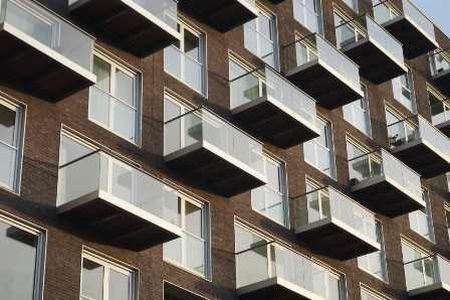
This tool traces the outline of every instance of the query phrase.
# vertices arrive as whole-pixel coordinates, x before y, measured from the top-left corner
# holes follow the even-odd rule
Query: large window
[[[42,299],[42,286],[45,238],[44,234],[39,231],[32,228],[18,223],[6,217],[0,216],[0,299],[17,300],[35,300]]]
[[[303,144],[304,156],[304,160],[329,176],[334,178],[336,176],[335,167],[335,159],[331,123],[329,122],[318,118],[318,124],[321,128],[321,135],[318,137]]]
[[[405,241],[402,241],[403,262],[405,266],[405,274],[407,286],[408,290],[433,284],[434,283],[435,273],[434,258],[430,256],[430,254],[423,251],[409,243]]]
[[[278,69],[278,57],[277,24],[275,15],[260,9],[258,17],[248,22],[244,25],[244,45],[246,49],[263,60],[267,64],[277,69]]]
[[[85,156],[95,151],[94,147],[85,143],[78,139],[74,136],[65,131],[62,131],[60,138],[59,161],[59,166],[62,166],[84,156]]]
[[[392,82],[394,99],[396,100],[409,110],[412,112],[416,111],[415,97],[414,90],[413,77],[412,72],[410,68],[408,68],[408,72],[405,74],[393,79]]]
[[[322,28],[322,5],[321,0],[293,0],[293,8],[294,18],[300,23],[313,33],[321,33],[323,29]]]
[[[384,242],[382,224],[380,221],[376,220],[377,241],[381,246],[380,250],[363,256],[358,257],[358,267],[363,270],[384,281],[388,281],[387,271],[385,250],[385,246]]]
[[[431,116],[433,126],[434,125],[438,125],[445,122],[450,121],[450,100],[442,96],[436,92],[431,90],[428,90],[428,96],[430,104]]]
[[[400,15],[398,11],[389,0],[372,0],[373,5],[374,17],[376,21],[380,24],[382,24],[391,20]]]
[[[346,105],[343,108],[344,119],[347,121],[366,135],[371,137],[371,123],[369,107],[369,103],[367,95],[367,90],[365,86],[362,86],[364,93],[364,97],[360,99]]]
[[[264,167],[266,176],[268,179],[268,184],[252,190],[251,193],[251,201],[253,210],[257,211],[276,222],[284,226],[288,226],[288,207],[287,202],[286,179],[285,167],[284,163],[274,159],[267,155],[264,155]]]
[[[434,242],[434,232],[432,216],[430,204],[429,194],[427,190],[423,190],[423,197],[426,204],[426,207],[421,210],[419,210],[409,213],[409,218],[410,228],[417,233],[432,242]]]
[[[350,22],[348,17],[345,16],[341,11],[335,10],[334,13],[334,21],[336,29],[336,42],[337,48],[341,48],[351,44],[358,41],[364,37],[363,29],[359,27],[359,25],[355,22]]]
[[[136,144],[140,142],[140,107],[141,103],[140,84],[140,76],[135,72],[112,60],[104,55],[97,53],[94,57],[94,72],[97,77],[97,81],[96,85],[90,88],[89,105],[89,119],[94,122],[127,140]]]
[[[137,288],[136,283],[137,276],[136,271],[106,260],[96,255],[85,252],[83,252],[82,263],[81,283],[80,300],[137,300]]]
[[[359,182],[375,176],[379,176],[382,175],[382,167],[381,158],[370,150],[365,146],[361,144],[350,138],[347,138],[346,146],[349,172],[349,177],[351,181],[355,181]]]
[[[447,229],[449,240],[450,238],[450,206],[446,206],[445,209],[445,214]]]
[[[179,19],[178,24],[178,31],[181,36],[181,40],[164,49],[164,70],[197,92],[206,96],[206,55],[205,38],[204,34],[195,29]]]
[[[182,237],[171,241],[164,244],[163,249],[164,260],[186,269],[202,277],[209,277],[209,220],[207,206],[202,203],[182,195],[179,196],[181,212],[181,228],[183,232]]]
[[[401,116],[389,107],[386,111],[386,119],[389,143],[391,147],[395,147],[409,142],[415,139],[416,133],[416,127],[412,124],[404,120],[405,118]]]
[[[18,192],[20,184],[20,174],[22,155],[23,114],[24,114],[21,108],[0,99],[0,186],[16,192]]]

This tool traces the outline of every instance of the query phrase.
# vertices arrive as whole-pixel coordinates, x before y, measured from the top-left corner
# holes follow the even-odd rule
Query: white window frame
[[[324,24],[323,11],[323,5],[322,0],[315,0],[314,5],[315,4],[314,10],[311,10],[309,6],[308,8],[305,4],[304,0],[293,0],[293,9],[294,19],[311,32],[314,33],[323,33]],[[307,17],[311,15],[315,15],[317,18],[318,30],[315,32],[313,32],[313,29],[308,26],[309,23]],[[306,18],[305,20],[301,20],[300,18],[297,18],[297,14],[295,13],[297,10],[301,10]],[[314,11],[317,9],[319,11]]]
[[[434,89],[428,86],[427,91],[430,108],[430,113],[432,120],[432,124],[436,126],[437,125],[442,124],[440,123],[435,123],[433,119],[434,116],[432,115],[431,110],[431,100],[430,96],[434,97],[438,101],[440,101],[443,108],[444,120],[444,122],[450,121],[450,99],[447,98],[443,96],[438,92]]]
[[[351,17],[347,16],[342,10],[337,7],[334,7],[333,11],[333,15],[335,30],[336,42],[336,46],[339,50],[343,47],[342,42],[344,41],[339,41],[338,36],[338,30],[340,30],[340,28],[345,27],[352,31],[353,31],[354,41],[351,43],[355,43],[367,37],[364,29],[359,26],[357,22],[352,21]],[[342,23],[338,23],[337,17],[338,18],[342,19]],[[343,46],[347,46],[347,44]]]
[[[360,99],[350,103],[346,105],[342,108],[343,110],[344,119],[368,137],[372,137],[372,125],[370,111],[370,102],[368,98],[368,90],[366,86],[362,84],[362,89],[365,95]],[[363,112],[367,128],[367,133],[359,128],[356,123],[356,119],[355,115]],[[348,109],[350,114],[350,118],[346,118],[345,109]]]
[[[374,11],[376,8],[375,6],[379,5],[385,7],[389,12],[389,20],[391,20],[397,17],[401,14],[397,8],[393,5],[390,0],[372,0],[372,4]],[[375,11],[374,13],[374,20],[375,18]],[[376,20],[377,22],[379,21],[377,20]],[[385,21],[388,22],[390,21]]]
[[[433,243],[435,243],[435,236],[433,220],[432,214],[431,201],[428,190],[424,188],[422,188],[422,192],[424,200],[425,204],[426,202],[426,207],[420,210],[415,211],[408,214],[409,224],[410,229],[424,238]],[[416,224],[420,224],[419,220],[417,219],[421,217],[426,218],[429,234],[430,236],[428,237],[424,235],[418,231],[415,230],[413,226],[413,222],[416,222]]]
[[[177,25],[179,29],[180,38],[179,42],[180,48],[178,48],[173,45],[167,47],[175,47],[180,54],[180,77],[170,72],[166,69],[166,65],[164,62],[164,72],[168,74],[193,90],[205,97],[207,97],[208,92],[207,67],[207,41],[206,34],[188,23],[184,18],[178,17],[177,21]],[[186,79],[186,60],[189,59],[201,66],[202,73],[201,76],[201,88],[202,89],[198,90],[194,87],[190,85]],[[185,46],[184,41],[185,31],[188,31],[199,39],[200,55],[200,61],[192,58],[191,57],[187,58],[184,50]],[[164,54],[164,61],[166,58]]]
[[[164,255],[164,249],[163,252],[163,261],[173,265],[190,273],[210,281],[211,275],[211,247],[210,234],[211,230],[210,225],[209,210],[209,206],[208,204],[195,199],[181,192],[178,195],[180,203],[181,212],[180,217],[180,228],[183,234],[181,238],[181,262],[175,261]],[[186,261],[187,261],[186,244],[186,235],[189,235],[190,237],[203,242],[204,246],[204,274],[188,267]],[[196,236],[186,231],[186,201],[202,210],[202,217],[203,231],[204,238]]]
[[[359,269],[382,281],[386,283],[389,283],[389,275],[387,265],[386,248],[384,234],[384,230],[383,223],[378,219],[374,220],[379,224],[381,241],[380,244],[380,250],[377,251],[366,255],[361,256],[357,258],[357,264]],[[375,254],[374,253],[380,254],[382,271],[382,276],[379,276],[373,272],[366,268],[360,263],[360,259],[366,259],[366,256],[371,255]]]
[[[326,129],[329,124],[329,134],[324,138],[328,139],[329,137],[330,149],[316,141],[319,139],[317,138],[303,143],[303,160],[310,165],[322,173],[335,180],[337,176],[336,167],[335,148],[334,137],[333,124],[328,120],[324,118],[318,116],[316,121],[326,125],[324,126]],[[330,161],[330,174],[328,174],[323,170],[319,169],[317,150],[317,147],[323,148],[329,153]],[[308,160],[306,156],[306,150],[304,152],[305,144],[313,144],[314,148],[314,162]]]
[[[279,183],[281,184],[280,190],[275,190],[271,188],[269,184],[259,187],[259,189],[268,189],[273,192],[279,195],[283,198],[282,202],[283,210],[283,222],[281,223],[273,218],[272,218],[266,213],[256,210],[253,206],[253,194],[254,188],[251,192],[251,196],[252,210],[275,222],[276,223],[288,228],[290,227],[289,209],[288,196],[287,179],[286,164],[285,162],[275,158],[271,155],[265,152],[263,153],[264,165],[264,170],[266,170],[266,164],[271,163],[278,166],[279,173],[278,175],[279,179]],[[265,199],[264,212],[269,208],[266,197]]]
[[[434,270],[432,271],[436,271],[436,267],[433,256],[431,256],[429,252],[423,249],[412,242],[408,240],[402,238],[401,240],[402,260],[403,264],[406,264],[411,262],[405,262],[404,259],[404,247],[407,247],[418,253],[421,257],[420,259],[416,259],[416,260],[420,260],[422,269],[422,274],[425,274],[425,266],[424,261],[426,260],[430,260],[433,262],[433,266]],[[406,272],[403,276],[407,277]]]
[[[411,68],[408,65],[407,68],[408,70],[406,74],[401,75],[393,79],[392,80],[393,95],[395,100],[399,103],[404,107],[413,113],[417,112],[417,106],[416,95],[415,90],[414,75]],[[404,95],[404,91],[405,91],[411,94],[411,99],[409,99]],[[402,84],[402,79],[405,75],[408,85]],[[405,104],[411,102],[411,108]]]
[[[90,251],[83,249],[81,257],[80,283],[79,296],[79,300],[89,300],[90,298],[82,295],[83,279],[83,261],[86,259],[102,266],[104,271],[102,281],[103,279],[103,299],[98,300],[109,300],[109,275],[112,270],[116,272],[127,276],[131,280],[130,293],[129,298],[134,300],[138,300],[138,280],[139,276],[138,271],[126,266],[122,264],[117,263],[105,258]]]
[[[249,49],[244,46],[247,50],[262,60],[265,61],[264,57],[262,57],[261,53],[261,37],[267,41],[271,42],[273,46],[273,54],[274,64],[272,67],[278,71],[280,70],[279,52],[278,39],[278,20],[277,16],[266,8],[261,6],[260,4],[257,4],[257,8],[259,12],[258,17],[243,25],[246,26],[252,26],[249,22],[254,22],[255,27],[252,29],[257,33],[256,38],[256,53]],[[263,34],[259,31],[259,25],[258,19],[261,15],[270,20],[271,28],[270,28],[273,39],[271,39]],[[244,30],[245,35],[248,31]]]
[[[142,140],[142,101],[143,97],[142,92],[142,75],[139,71],[131,69],[109,55],[99,50],[95,49],[94,52],[94,57],[96,57],[110,65],[110,91],[104,91],[94,85],[94,86],[90,88],[88,110],[88,119],[92,122],[129,142],[138,146],[141,146]],[[91,92],[91,88],[97,88],[117,101],[135,111],[135,125],[134,123],[135,131],[135,141],[131,140],[127,137],[113,130],[112,125],[113,116],[111,109],[111,105],[109,106],[108,117],[109,124],[106,126],[100,122],[91,117],[92,113],[92,106],[90,102],[92,97]],[[116,82],[116,70],[119,70],[123,73],[133,78],[135,82],[134,90],[135,92],[133,96],[136,107],[131,106],[115,96]],[[111,103],[111,99],[109,99],[109,104]]]
[[[0,210],[0,222],[7,224],[32,235],[37,237],[35,269],[33,290],[33,300],[42,300],[43,296],[45,271],[46,259],[47,237],[47,232],[43,229],[39,229],[31,225],[25,224],[26,223],[14,219],[4,214]]]
[[[25,137],[26,117],[26,108],[20,105],[14,103],[0,96],[0,104],[6,108],[15,112],[15,128],[14,137],[15,145],[10,145],[1,141],[0,142],[1,146],[7,148],[16,152],[15,160],[16,161],[13,172],[14,171],[12,183],[12,186],[0,182],[0,188],[4,189],[17,195],[20,195],[21,189],[21,184],[22,176],[24,144]]]

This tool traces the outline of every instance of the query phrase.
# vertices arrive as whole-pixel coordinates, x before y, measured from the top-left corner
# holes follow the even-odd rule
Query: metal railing
[[[450,262],[446,259],[439,255],[426,257],[405,263],[404,266],[407,288],[408,292],[409,291],[426,287],[436,284],[441,283],[450,286]]]
[[[206,108],[200,107],[165,122],[164,128],[165,146],[165,156],[198,143],[202,144],[207,143],[219,149],[225,153],[261,174],[264,174],[264,158],[262,152],[262,144],[225,120],[221,118]]]
[[[376,243],[377,237],[375,215],[370,211],[342,193],[332,187],[328,186],[310,192],[292,200],[294,203],[294,225],[296,230],[300,230],[303,226],[321,221],[327,219],[335,219],[340,221],[364,237]]]
[[[22,34],[27,36],[35,42],[52,50],[65,57],[90,73],[92,69],[94,39],[83,31],[64,19],[43,6],[33,1],[23,0],[0,0],[0,24],[10,26]],[[49,51],[48,55],[52,55]]]
[[[57,207],[59,207],[85,197],[90,197],[96,195],[101,198],[110,202],[125,202],[130,204],[143,213],[148,213],[179,227],[181,218],[179,211],[178,192],[151,175],[127,164],[102,151],[94,151],[94,152],[76,159],[59,167],[57,202]]]
[[[278,102],[296,114],[312,126],[316,127],[316,104],[315,100],[292,84],[270,67],[267,66],[261,70],[255,70],[233,79],[230,82],[230,108],[233,109],[264,97],[269,101],[274,101]]]

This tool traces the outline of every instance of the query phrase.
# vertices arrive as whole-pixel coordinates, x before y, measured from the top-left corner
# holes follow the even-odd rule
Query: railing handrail
[[[264,247],[266,247],[272,244],[276,243],[276,241],[274,240],[268,241],[264,240],[266,241],[260,245],[248,248],[244,250],[233,253],[237,256],[238,256],[244,253],[257,249]]]
[[[282,46],[281,48],[284,49],[300,42],[307,39],[312,39],[315,37],[313,36],[321,35],[321,34],[317,32],[315,33],[310,33],[304,36],[294,39],[294,41],[288,43]],[[317,48],[316,42],[314,39],[314,45],[313,45],[316,49],[313,49],[317,51]]]
[[[347,160],[347,162],[353,161],[363,157],[370,156],[370,155],[375,153],[380,152],[379,155],[384,149],[382,148],[378,148],[380,149],[376,149],[365,153]],[[379,157],[381,160],[381,154],[380,157]]]
[[[121,99],[113,95],[106,91],[105,91],[96,85],[93,85],[89,87],[97,90],[107,96],[114,99],[115,100],[132,109],[136,110],[138,109],[134,107],[127,103]]]

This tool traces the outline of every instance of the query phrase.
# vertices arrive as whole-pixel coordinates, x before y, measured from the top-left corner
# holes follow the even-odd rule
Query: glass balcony
[[[358,201],[373,211],[391,217],[399,216],[425,207],[425,202],[422,195],[420,176],[411,169],[396,158],[384,150],[381,150],[365,154],[350,159],[348,163],[349,167],[349,175],[352,186],[352,192],[358,197]]]
[[[298,198],[293,200],[294,214],[294,226],[297,236],[313,248],[316,252],[339,259],[344,260],[353,258],[380,250],[380,245],[377,241],[376,225],[374,213],[365,208],[349,197],[329,186],[317,190],[311,191],[304,195]]]
[[[143,57],[164,48],[180,39],[180,35],[177,30],[177,7],[178,5],[176,0],[160,0],[156,1],[140,0],[111,0],[107,1],[95,0],[68,0],[69,10],[75,15],[86,25],[105,35],[124,49],[136,55]]]
[[[432,98],[429,95],[431,112],[432,124],[442,132],[448,137],[450,137],[450,99],[448,98],[443,100],[437,99],[433,96]]]
[[[284,60],[283,65],[285,76],[293,83],[308,94],[312,96],[320,105],[330,109],[336,108],[352,102],[363,97],[361,86],[358,66],[326,40],[318,34],[313,34],[295,41],[283,47]]]
[[[437,48],[438,44],[436,40],[434,26],[432,22],[413,4],[408,0],[402,0],[403,13],[396,9],[395,8],[391,1],[379,1],[379,3],[375,5],[374,9],[376,21],[381,24],[398,40],[403,44],[403,50],[404,54],[407,59],[412,59],[425,54]]]
[[[447,97],[450,97],[450,52],[446,50],[437,50],[433,52],[429,55],[431,73],[434,85],[440,89]]]
[[[249,21],[257,17],[259,13],[256,4],[256,0],[216,0],[212,1],[208,0],[209,1],[180,1],[179,6],[181,11],[201,20],[210,26],[222,32],[225,32],[244,24]]]
[[[60,167],[58,176],[57,209],[59,215],[74,222],[84,229],[90,231],[105,242],[131,249],[144,249],[180,237],[182,233],[180,227],[180,210],[177,192],[156,178],[101,151],[96,151],[74,160]]]
[[[448,299],[450,296],[450,262],[439,254],[434,256],[426,257],[405,263],[404,267],[408,294],[411,298],[418,299]]]
[[[336,27],[337,44],[339,49],[360,66],[360,75],[374,83],[379,84],[390,80],[406,73],[407,69],[404,60],[402,44],[395,39],[392,35],[379,25],[368,15],[365,15],[344,23]]]
[[[230,107],[233,114],[240,123],[253,134],[281,147],[286,148],[307,141],[320,135],[320,130],[316,123],[316,103],[312,98],[293,85],[269,66],[264,68],[247,73],[230,81]]]
[[[450,139],[425,119],[419,115],[417,115],[388,125],[388,135],[392,153],[407,165],[419,173],[425,178],[430,178],[450,172]]]
[[[286,299],[295,299],[308,300],[318,299],[341,300],[345,299],[343,289],[344,284],[342,278],[333,273],[309,259],[293,251],[274,243],[257,243],[251,248],[243,250],[236,254],[236,263],[237,291],[240,299],[252,299],[256,300],[263,299],[269,300]]]
[[[70,23],[34,1],[22,0],[0,0],[0,23],[1,27],[0,36],[0,62],[2,66],[0,73],[0,79],[6,84],[50,101],[56,101],[96,83],[96,77],[92,72],[92,62],[94,39]]]
[[[203,107],[201,107],[165,122],[164,128],[165,146],[164,153],[166,163],[193,184],[224,196],[232,196],[266,184],[267,180],[264,174],[263,164],[262,144],[225,120]]]

